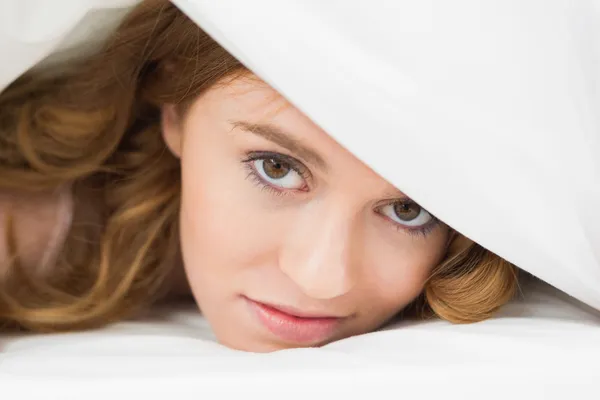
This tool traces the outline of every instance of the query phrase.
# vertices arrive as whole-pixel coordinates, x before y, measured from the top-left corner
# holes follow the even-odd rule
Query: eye
[[[273,186],[284,189],[299,190],[306,186],[304,179],[298,171],[289,163],[283,160],[272,157],[270,158],[261,158],[253,160],[251,164],[257,175],[264,181]]]
[[[408,200],[406,201],[402,200],[383,206],[379,212],[394,222],[398,224],[412,228],[421,227],[430,223],[434,219],[432,215],[412,201]]]

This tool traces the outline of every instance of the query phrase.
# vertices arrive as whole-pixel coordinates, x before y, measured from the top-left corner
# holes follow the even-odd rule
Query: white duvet
[[[20,336],[1,339],[0,385],[3,393],[12,393],[14,399],[219,399],[235,395],[239,398],[276,399],[341,399],[345,398],[444,399],[597,399],[600,394],[598,383],[600,376],[600,314],[544,284],[536,283],[525,288],[525,297],[507,306],[497,318],[477,324],[456,326],[440,321],[418,322],[400,322],[381,331],[351,338],[317,349],[288,350],[269,354],[255,354],[233,351],[217,344],[205,320],[191,307],[166,307],[139,321],[121,323],[103,330],[84,333],[41,336]]]
[[[229,394],[242,398],[281,399],[361,398],[436,399],[599,399],[600,321],[599,313],[574,299],[600,310],[600,73],[599,3],[594,0],[418,0],[252,0],[172,0],[194,20],[353,153],[441,219],[489,249],[562,290],[543,285],[524,289],[525,298],[506,307],[498,318],[474,325],[455,326],[439,321],[411,324],[403,323],[391,329],[341,341],[319,349],[290,350],[264,356],[231,351],[216,344],[206,323],[193,309],[166,308],[141,321],[122,323],[100,331],[68,335],[3,337],[0,341],[0,399],[141,399],[156,398],[185,399],[224,398]],[[0,0],[0,90],[28,68],[64,60],[94,47],[136,0]]]

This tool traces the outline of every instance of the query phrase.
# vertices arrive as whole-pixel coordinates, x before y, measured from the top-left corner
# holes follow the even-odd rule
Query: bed
[[[256,354],[234,351],[221,346],[216,342],[205,319],[191,306],[181,304],[160,307],[139,320],[120,323],[99,331],[51,335],[18,335],[1,338],[0,383],[3,391],[18,394],[18,399],[145,398],[223,398],[227,395],[266,399],[275,398],[412,398],[502,399],[511,398],[535,399],[598,398],[597,382],[600,377],[600,313],[574,300],[546,284],[537,281],[523,286],[523,294],[493,319],[472,325],[452,325],[438,320],[405,322],[399,321],[377,332],[354,337],[316,349],[296,349],[267,354]]]

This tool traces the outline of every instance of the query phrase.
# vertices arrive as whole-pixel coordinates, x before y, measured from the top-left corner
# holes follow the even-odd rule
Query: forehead
[[[316,124],[265,82],[250,74],[225,83],[216,85],[199,97],[189,110],[187,117],[190,122],[197,118],[211,118],[233,126],[234,121],[240,121],[251,124],[270,124],[276,126],[294,138],[312,147],[320,153],[327,155],[346,153],[347,157],[354,157]]]
[[[194,114],[194,109],[200,109],[202,114],[218,118],[244,120],[250,123],[281,123],[294,128],[290,133],[301,136],[315,134],[327,139],[332,140],[327,134],[269,85],[254,75],[248,74],[230,81],[216,85],[200,96],[189,112]]]

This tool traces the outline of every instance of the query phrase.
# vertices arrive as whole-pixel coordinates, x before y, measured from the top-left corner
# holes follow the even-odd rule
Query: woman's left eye
[[[400,200],[382,207],[379,212],[397,224],[410,228],[416,228],[423,227],[435,219],[431,214],[412,201],[404,201]]]
[[[250,161],[251,167],[258,177],[269,185],[280,189],[293,190],[302,190],[306,185],[305,180],[301,174],[287,161],[273,157],[265,157]]]

